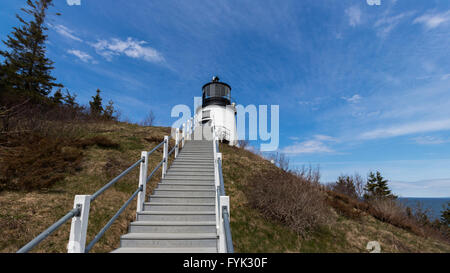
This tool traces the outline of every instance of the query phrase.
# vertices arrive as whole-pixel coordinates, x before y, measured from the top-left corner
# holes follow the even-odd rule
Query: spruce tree
[[[92,96],[92,98],[93,100],[89,102],[90,106],[90,111],[91,115],[95,117],[99,117],[103,114],[102,99],[100,95],[100,89],[97,89],[96,94],[96,96]]]
[[[22,25],[19,27],[14,27],[12,32],[3,43],[8,47],[8,50],[0,51],[0,54],[5,58],[0,79],[2,83],[0,84],[18,92],[27,94],[27,96],[38,97],[46,96],[52,91],[53,87],[62,87],[62,85],[55,82],[55,78],[50,75],[53,68],[53,62],[46,57],[46,51],[45,42],[48,36],[43,33],[48,29],[44,25],[47,10],[52,4],[52,0],[27,0],[28,8],[22,8],[23,13],[24,12],[33,18],[28,22],[19,15],[15,15]]]
[[[381,175],[379,171],[377,171],[375,175],[372,171],[369,174],[368,180],[364,189],[367,192],[364,196],[365,199],[369,199],[374,198],[378,199],[387,198],[397,198],[391,192],[391,191],[388,186],[388,180],[384,179]]]

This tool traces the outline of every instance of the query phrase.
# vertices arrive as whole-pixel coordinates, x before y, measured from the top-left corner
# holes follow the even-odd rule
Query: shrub
[[[95,136],[93,137],[84,139],[76,140],[75,145],[84,149],[90,146],[96,145],[103,148],[112,148],[116,149],[119,148],[119,144],[115,142],[111,141],[111,140],[104,136]]]
[[[249,185],[246,189],[246,194],[248,198],[250,205],[260,211],[266,218],[280,221],[301,235],[306,236],[309,232],[322,225],[328,222],[329,211],[326,206],[325,197],[311,178],[319,176],[317,174],[309,175],[300,172],[295,174],[291,172],[287,172],[279,169],[267,170],[253,177],[249,181]]]
[[[335,183],[331,184],[331,189],[334,191],[338,193],[343,194],[352,198],[358,198],[358,197],[354,180],[352,176],[345,175],[341,175]]]
[[[79,168],[82,156],[82,152],[79,149],[72,147],[65,139],[44,137],[37,135],[32,134],[20,136],[21,145],[10,147],[0,154],[0,190],[25,190],[27,191],[46,188],[50,187],[54,183],[64,178],[67,174]]]
[[[366,205],[362,202],[356,199],[350,197],[344,194],[340,193],[331,190],[327,192],[327,204],[335,209],[337,213],[343,216],[353,219],[360,219],[362,215],[362,211],[363,211]]]

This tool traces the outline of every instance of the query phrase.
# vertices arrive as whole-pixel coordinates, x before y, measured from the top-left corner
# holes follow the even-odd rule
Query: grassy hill
[[[340,215],[330,205],[330,222],[311,232],[308,236],[301,236],[282,223],[264,216],[261,212],[250,205],[246,193],[249,188],[248,181],[263,171],[277,168],[267,160],[247,150],[221,145],[223,156],[223,171],[226,190],[231,199],[231,225],[235,252],[368,252],[365,248],[369,241],[379,241],[383,252],[450,252],[450,245],[442,241],[421,236],[378,220],[366,212],[357,219]],[[149,150],[157,145],[170,132],[170,128],[160,127],[144,127],[126,123],[106,122],[92,124],[83,138],[88,144],[84,145],[61,147],[67,150],[75,149],[80,154],[79,165],[66,173],[62,173],[58,181],[45,189],[26,192],[20,191],[4,190],[0,192],[0,252],[15,252],[72,208],[74,195],[79,194],[92,194],[112,178],[139,159],[141,150]],[[128,198],[138,185],[138,170],[136,169],[125,177],[91,204],[88,238],[88,243]],[[108,252],[118,247],[120,236],[126,233],[129,222],[134,221],[136,205],[135,200],[112,226],[90,252]],[[65,252],[69,234],[70,222],[66,224],[35,248],[32,252]],[[162,153],[160,149],[150,156],[150,170],[162,159]],[[157,174],[148,187],[149,193],[156,185],[161,174]]]

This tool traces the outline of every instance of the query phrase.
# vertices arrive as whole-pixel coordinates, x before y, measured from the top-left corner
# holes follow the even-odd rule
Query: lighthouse
[[[219,77],[214,76],[211,82],[205,84],[202,88],[202,104],[196,109],[194,121],[198,127],[209,127],[213,125],[215,126],[216,132],[219,140],[232,146],[237,145],[236,112],[235,102],[231,102],[231,87],[226,83],[220,82]]]

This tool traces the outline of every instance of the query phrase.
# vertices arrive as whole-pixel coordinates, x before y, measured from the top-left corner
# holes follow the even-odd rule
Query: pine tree
[[[48,36],[43,33],[47,30],[44,23],[46,15],[46,11],[52,4],[52,0],[27,0],[28,8],[22,8],[23,12],[32,17],[29,22],[25,21],[20,15],[16,15],[17,19],[23,24],[19,27],[13,27],[14,30],[3,43],[8,47],[8,51],[0,51],[0,55],[4,57],[4,62],[2,72],[0,76],[1,84],[0,84],[22,93],[26,92],[28,96],[39,97],[46,96],[52,91],[53,87],[62,87],[62,85],[55,82],[55,78],[50,75],[53,68],[53,62],[45,56],[46,52],[45,42]]]
[[[90,112],[92,116],[96,117],[100,117],[103,113],[102,99],[100,95],[100,89],[97,89],[96,94],[96,96],[92,96],[92,98],[93,100],[89,102],[90,106]]]
[[[370,199],[374,198],[378,199],[385,198],[397,198],[396,196],[391,193],[391,191],[388,186],[388,180],[385,180],[377,170],[376,175],[372,172],[369,173],[369,175],[368,180],[364,189],[366,193],[364,196],[365,199]]]

